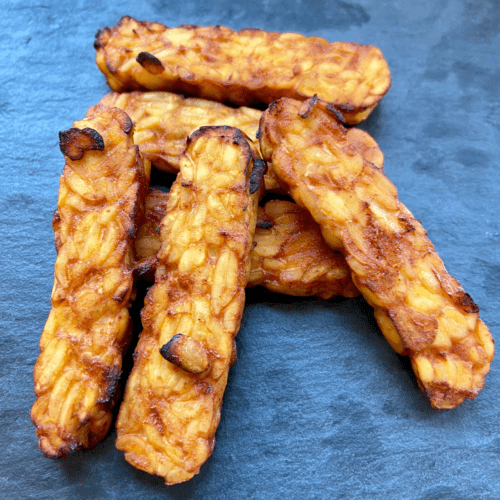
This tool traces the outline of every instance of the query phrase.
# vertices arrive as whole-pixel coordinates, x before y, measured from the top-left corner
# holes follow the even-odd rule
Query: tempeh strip
[[[262,160],[256,159],[250,147],[239,130],[228,127],[203,127],[191,136],[180,164],[180,172],[170,191],[167,214],[161,225],[161,243],[154,285],[148,293],[142,315],[144,329],[135,352],[134,368],[129,378],[117,422],[117,448],[124,451],[126,460],[137,468],[163,477],[167,484],[183,482],[194,476],[212,452],[233,350],[234,338],[240,326],[250,262],[249,256],[256,223]]]
[[[60,146],[67,159],[60,182],[58,205],[54,218],[54,225],[57,253],[51,310],[40,341],[40,353],[34,369],[35,393],[37,397],[31,412],[42,453],[48,458],[61,458],[80,448],[93,447],[106,436],[112,422],[112,410],[117,400],[122,363],[122,355],[130,340],[130,323],[128,310],[132,292],[133,240],[143,206],[149,175],[149,163],[144,164],[138,148],[132,144],[132,121],[123,111],[99,105],[90,109],[86,119],[75,122],[73,129],[60,133]]]
[[[258,226],[254,238],[256,244],[251,254],[251,269],[248,286],[263,286],[273,292],[294,296],[314,296],[329,299],[335,296],[356,297],[359,293],[351,278],[350,270],[341,252],[332,250],[323,239],[320,229],[308,212],[295,203],[282,200],[271,200],[259,212]]]
[[[202,126],[220,126],[224,125],[237,128],[244,132],[257,146],[258,141],[256,136],[262,111],[246,107],[232,108],[221,103],[205,99],[195,98],[186,98],[180,95],[168,92],[143,92],[135,91],[127,93],[109,93],[101,99],[100,103],[113,107],[118,107],[127,113],[134,122],[134,140],[139,147],[145,158],[149,159],[155,167],[163,171],[175,173],[179,171],[180,158],[186,147],[188,137],[196,130]]]
[[[455,279],[449,275],[421,225],[398,199],[396,188],[382,173],[360,155],[343,127],[326,113],[321,105],[310,105],[283,98],[271,105],[263,116],[260,128],[261,151],[266,161],[272,161],[274,170],[297,203],[308,209],[318,223],[327,242],[343,251],[356,285],[366,299],[375,309],[375,317],[385,337],[397,353],[409,356],[419,385],[435,408],[454,408],[468,398],[473,399],[480,391],[494,355],[494,342],[488,329],[478,316],[478,307]]]
[[[251,139],[256,146],[258,145],[257,133],[262,112],[248,107],[232,108],[217,102],[198,98],[187,98],[167,92],[143,92],[136,91],[128,93],[110,93],[103,97],[100,102],[108,106],[121,108],[130,116],[134,123],[134,140],[143,154],[157,169],[168,172],[178,172],[180,157],[186,146],[188,136],[201,126],[216,126],[225,125],[241,129]],[[383,155],[372,137],[361,129],[353,128],[348,131],[363,144],[365,158],[381,167],[383,163]],[[284,193],[272,170],[268,169],[264,177],[266,191]]]
[[[300,34],[267,32],[256,29],[247,29],[237,32],[222,26],[204,27],[185,25],[171,29],[159,23],[141,22],[126,16],[114,28],[105,28],[96,35],[96,62],[112,89],[119,92],[134,90],[164,90],[248,106],[263,103],[268,104],[281,97],[289,97],[301,100],[317,95],[328,107],[329,112],[337,116],[348,124],[356,124],[366,119],[387,92],[391,83],[390,70],[381,52],[377,47],[341,42],[332,43],[317,37],[306,37]]]
[[[360,293],[352,282],[350,270],[341,252],[331,250],[322,237],[319,227],[307,211],[292,202],[283,200],[272,200],[258,210],[257,226],[254,237],[254,247],[251,253],[251,267],[247,287],[263,286],[274,292],[294,296],[317,296],[327,300],[335,296],[354,297]],[[140,279],[153,279],[157,253],[160,247],[160,240],[157,230],[166,212],[168,193],[155,189],[150,189],[146,201],[145,221],[139,229],[136,241],[136,254],[139,260],[135,266],[136,276]]]

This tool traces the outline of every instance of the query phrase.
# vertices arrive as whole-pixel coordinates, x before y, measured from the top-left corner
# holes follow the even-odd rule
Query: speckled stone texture
[[[498,203],[500,192],[500,3],[496,0],[437,0],[410,1],[329,0],[285,2],[226,0],[174,2],[163,0],[107,2],[26,1],[1,3],[0,36],[2,50],[0,106],[0,229],[2,235],[0,305],[0,495],[1,499],[245,499],[250,498],[467,500],[500,498],[500,375],[496,359],[479,398],[451,411],[434,411],[418,388],[408,362],[389,349],[363,299],[346,300],[290,299],[257,289],[248,292],[248,304],[238,339],[238,359],[231,371],[214,453],[191,482],[172,487],[129,466],[114,446],[114,433],[93,451],[79,453],[64,462],[47,461],[39,451],[29,411],[34,400],[32,372],[38,353],[38,341],[49,311],[55,253],[50,219],[57,202],[58,180],[64,161],[58,147],[58,131],[67,129],[109,90],[94,63],[93,37],[98,29],[116,24],[122,14],[166,24],[222,24],[233,28],[258,27],[380,46],[392,70],[393,84],[385,99],[362,127],[373,135],[386,155],[385,173],[397,186],[401,199],[423,224],[447,267],[480,306],[481,316],[498,340],[500,319],[500,236]]]

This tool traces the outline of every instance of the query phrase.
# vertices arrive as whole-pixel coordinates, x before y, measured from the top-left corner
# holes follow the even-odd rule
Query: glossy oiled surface
[[[155,0],[140,3],[60,2],[51,0],[4,4],[0,22],[4,52],[0,106],[1,165],[0,208],[2,286],[0,290],[0,443],[0,495],[5,499],[52,498],[105,499],[329,498],[372,499],[496,499],[500,497],[500,376],[497,358],[493,362],[484,388],[477,398],[452,411],[434,411],[419,389],[409,363],[392,351],[376,325],[372,311],[363,299],[333,300],[286,298],[257,289],[247,292],[246,309],[237,339],[238,359],[230,370],[214,452],[197,476],[181,486],[165,487],[162,480],[130,467],[114,445],[115,432],[94,450],[57,462],[43,458],[28,413],[35,400],[32,377],[40,336],[49,312],[56,254],[51,223],[64,161],[58,147],[58,131],[68,129],[110,90],[94,62],[93,38],[97,30],[117,23],[122,14],[175,26],[184,23],[207,25],[223,24],[237,30],[250,26],[374,45],[381,49],[392,72],[392,88],[363,125],[377,141],[385,156],[384,172],[397,188],[400,198],[422,224],[451,275],[458,279],[480,308],[480,315],[497,341],[499,334],[500,224],[498,220],[500,131],[498,23],[500,8],[495,0],[480,2],[445,1],[403,2],[337,1],[289,2],[285,11],[264,0],[178,3]]]

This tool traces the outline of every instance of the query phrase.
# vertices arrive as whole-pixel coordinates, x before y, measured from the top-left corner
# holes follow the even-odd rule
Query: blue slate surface
[[[55,253],[51,223],[64,159],[58,149],[58,131],[66,129],[109,90],[94,63],[93,36],[98,29],[115,24],[123,14],[173,25],[186,23],[289,31],[380,46],[393,72],[393,85],[386,98],[362,127],[374,136],[386,156],[385,172],[398,188],[401,199],[422,222],[447,267],[480,306],[481,315],[497,339],[499,335],[500,234],[498,208],[500,177],[500,5],[497,0],[385,1],[320,0],[313,3],[297,0],[279,6],[266,0],[225,0],[177,2],[163,0],[108,2],[66,2],[51,0],[26,0],[22,2],[1,2],[0,37],[2,50],[0,106],[0,229],[2,234],[0,305],[0,498],[5,499],[219,499],[260,498],[439,499],[500,499],[500,372],[495,359],[481,395],[452,411],[434,411],[418,388],[408,362],[391,351],[374,322],[372,311],[362,299],[346,301],[286,298],[260,290],[251,290],[238,341],[239,357],[231,372],[214,454],[191,482],[172,487],[129,466],[114,446],[114,432],[95,449],[56,463],[42,457],[28,413],[33,402],[32,372],[38,353],[38,340],[49,311]]]

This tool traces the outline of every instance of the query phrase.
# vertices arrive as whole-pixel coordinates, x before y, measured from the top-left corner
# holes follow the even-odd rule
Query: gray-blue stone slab
[[[214,453],[192,481],[172,487],[128,465],[114,446],[114,432],[93,451],[80,452],[65,461],[51,461],[42,457],[28,413],[34,401],[32,372],[38,353],[38,341],[49,310],[55,255],[51,219],[57,201],[58,181],[64,161],[58,147],[58,131],[67,129],[109,90],[94,61],[93,38],[98,29],[116,24],[122,14],[166,24],[221,24],[237,29],[255,27],[380,46],[392,70],[392,87],[380,106],[361,127],[374,135],[385,155],[385,173],[397,186],[400,198],[422,222],[447,267],[480,306],[481,315],[497,340],[499,335],[500,230],[498,204],[500,189],[500,3],[496,0],[438,0],[408,1],[330,0],[281,2],[230,0],[171,2],[164,0],[107,2],[87,1],[26,0],[1,2],[0,37],[3,56],[0,68],[0,230],[2,235],[0,305],[0,495],[1,499],[244,499],[249,498],[466,500],[500,498],[500,373],[496,359],[479,397],[452,411],[434,411],[418,388],[408,361],[394,354],[380,333],[364,299],[345,300],[291,299],[258,289],[248,292],[248,302],[238,339],[238,360],[231,370]]]

